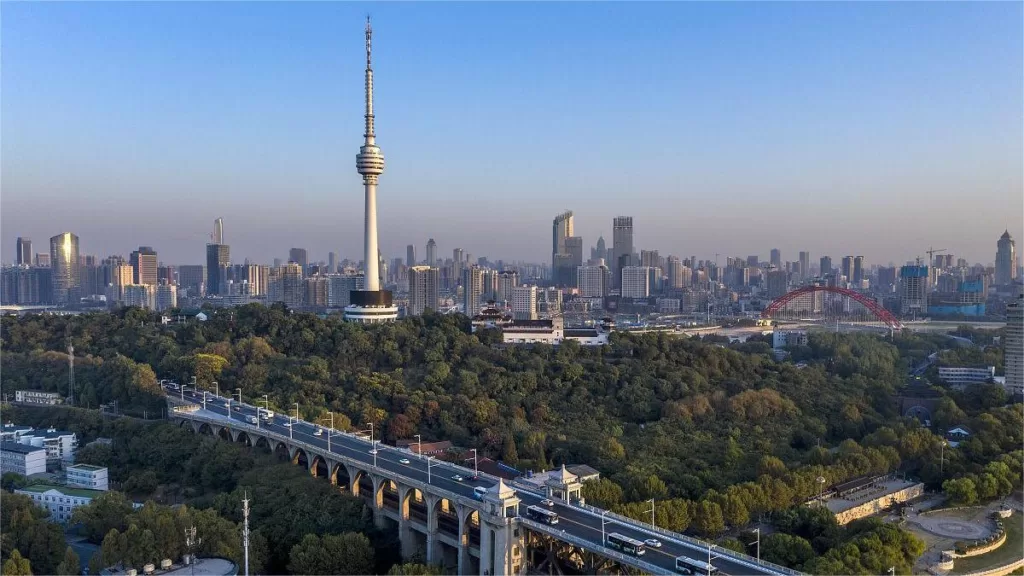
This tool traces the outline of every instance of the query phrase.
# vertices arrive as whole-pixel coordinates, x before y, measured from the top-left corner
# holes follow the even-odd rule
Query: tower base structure
[[[392,293],[386,290],[370,291],[361,290],[350,292],[350,300],[351,304],[344,309],[344,321],[368,324],[390,322],[396,320],[398,316],[398,308],[393,304]]]

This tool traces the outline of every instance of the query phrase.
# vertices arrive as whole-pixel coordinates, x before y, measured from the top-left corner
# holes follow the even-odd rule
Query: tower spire
[[[368,14],[365,29],[366,57],[365,84],[365,131],[364,136],[366,144],[371,146],[374,142],[373,86],[373,75],[371,59],[372,37],[372,28],[369,15]]]

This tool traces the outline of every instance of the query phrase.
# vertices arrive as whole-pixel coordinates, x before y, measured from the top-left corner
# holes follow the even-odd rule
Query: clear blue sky
[[[362,252],[362,189],[353,163],[362,135],[363,19],[373,14],[377,134],[388,164],[378,192],[381,247],[389,258],[434,236],[443,255],[455,247],[492,258],[549,260],[551,218],[571,208],[587,248],[603,233],[609,245],[612,216],[633,215],[636,246],[684,256],[761,255],[778,246],[784,257],[861,254],[872,264],[910,259],[933,245],[977,261],[993,262],[996,240],[1006,227],[1021,242],[1024,213],[1024,88],[1022,84],[1022,3],[183,3],[3,3],[0,7],[2,72],[2,259],[11,261],[15,236],[31,236],[41,252],[48,237],[67,229],[80,235],[83,253],[105,256],[151,244],[166,263],[199,263],[215,217],[222,216],[234,260],[285,258],[289,247],[307,247],[312,259],[325,259],[328,249],[354,259]]]

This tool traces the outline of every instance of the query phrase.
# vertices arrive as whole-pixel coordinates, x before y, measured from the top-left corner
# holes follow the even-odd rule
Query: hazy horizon
[[[153,246],[165,264],[202,264],[215,217],[223,217],[233,261],[285,259],[290,247],[307,248],[310,259],[361,258],[363,195],[354,160],[362,139],[363,21],[373,14],[376,127],[386,164],[378,196],[381,249],[387,259],[404,256],[407,243],[423,258],[426,239],[435,238],[441,258],[458,246],[478,258],[550,262],[551,218],[570,208],[587,256],[601,233],[610,247],[612,217],[634,216],[634,247],[701,259],[758,254],[763,260],[774,247],[789,261],[806,249],[815,264],[820,256],[864,255],[867,264],[901,264],[935,246],[972,262],[991,263],[1004,228],[1019,241],[1024,235],[1024,66],[1021,3],[382,3],[3,3],[0,37],[2,55],[0,260],[12,261],[16,236],[31,237],[36,252],[48,251],[48,238],[66,230],[79,235],[82,254],[126,256],[140,245]]]

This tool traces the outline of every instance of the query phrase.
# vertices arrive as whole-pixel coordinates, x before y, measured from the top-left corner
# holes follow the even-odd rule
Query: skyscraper
[[[371,62],[372,30],[368,16],[365,31],[366,60],[365,81],[365,121],[364,142],[356,158],[357,172],[362,175],[365,195],[364,242],[365,289],[351,292],[351,305],[345,308],[345,320],[363,323],[377,323],[391,321],[397,318],[398,310],[393,304],[391,291],[382,290],[380,284],[376,197],[378,178],[384,171],[384,157],[375,142],[373,103],[373,74]]]
[[[16,249],[17,251],[15,263],[20,266],[30,266],[32,263],[32,241],[28,238],[18,237],[16,241]]]
[[[289,262],[294,262],[300,265],[303,275],[307,274],[308,266],[308,253],[306,249],[302,248],[291,248],[289,251]]]
[[[823,277],[828,275],[832,273],[832,262],[830,256],[824,256],[820,258],[819,265],[819,275]]]
[[[514,270],[504,270],[499,275],[497,281],[497,299],[499,303],[511,300],[513,289],[519,286],[519,274]]]
[[[573,236],[573,211],[566,211],[554,217],[552,228],[553,235],[552,252],[552,268],[555,268],[555,255],[568,253],[565,247],[565,239],[569,237]]]
[[[596,247],[591,254],[591,259],[595,261],[601,259],[608,260],[606,245],[603,236],[599,236]]]
[[[779,249],[775,248],[770,250],[770,264],[777,269],[782,270],[782,264],[781,253]],[[691,267],[695,267],[695,264],[691,264]]]
[[[525,286],[517,286],[512,288],[509,299],[514,318],[520,320],[536,320],[538,305],[537,287],[533,285]]]
[[[900,270],[900,312],[904,315],[915,315],[925,313],[927,309],[928,283],[928,266],[905,265]]]
[[[995,283],[1000,286],[1011,284],[1017,275],[1017,262],[1014,239],[1006,230],[997,243],[997,250],[995,262]]]
[[[157,286],[157,254],[153,248],[146,246],[140,246],[138,250],[132,252],[130,258],[130,263],[133,269],[133,283],[141,285]]]
[[[224,244],[224,240],[223,219],[218,217],[214,222],[213,243],[216,244]]]
[[[1004,352],[1005,364],[1006,388],[1011,394],[1018,395],[1024,394],[1024,294],[1019,294],[1007,307],[1007,321]]]
[[[226,276],[225,272],[230,263],[230,249],[228,245],[218,244],[207,244],[206,287],[206,295],[222,295],[227,293]]]
[[[864,278],[863,264],[864,258],[863,256],[855,256],[853,263],[853,279],[852,279],[855,289],[860,289]]]
[[[408,315],[422,315],[427,309],[436,310],[438,306],[440,281],[439,270],[428,266],[411,266],[409,270],[409,302]]]
[[[436,259],[436,249],[437,251],[436,243],[433,238],[430,238],[427,243],[426,248],[426,262],[429,267],[436,267],[437,264]]]
[[[640,299],[650,297],[650,267],[640,266],[626,266],[622,268],[622,277],[621,296],[624,298],[633,298]]]
[[[337,263],[337,256],[335,252],[331,251],[328,255],[328,273],[334,274],[338,272]]]
[[[853,256],[847,256],[843,257],[841,261],[841,267],[840,271],[841,275],[845,277],[845,282],[849,283],[853,281],[853,269],[854,265]]]
[[[80,285],[79,239],[74,233],[66,232],[50,238],[50,263],[52,270],[52,285],[54,301],[59,304],[66,304],[74,301],[78,296]]]
[[[621,288],[622,280],[622,268],[632,265],[633,245],[633,218],[626,216],[618,216],[613,219],[613,235],[612,260],[609,266],[612,272],[612,288]]]
[[[286,306],[293,309],[303,306],[305,299],[305,291],[303,281],[303,272],[300,264],[296,262],[290,262],[281,268],[281,297]]]
[[[410,244],[407,247],[406,267],[412,267],[417,264],[416,255],[416,251],[414,245]]]
[[[481,305],[481,299],[484,292],[483,279],[484,281],[484,269],[474,265],[463,269],[463,301],[464,313],[468,316],[472,317],[479,312]]]
[[[799,251],[800,274],[800,278],[804,280],[810,277],[810,273],[809,264],[810,259],[809,252],[805,251]]]

